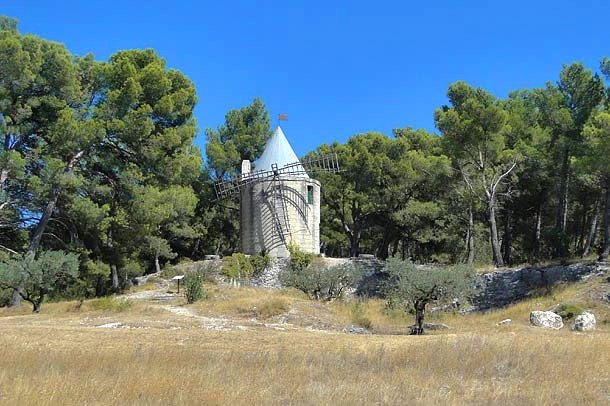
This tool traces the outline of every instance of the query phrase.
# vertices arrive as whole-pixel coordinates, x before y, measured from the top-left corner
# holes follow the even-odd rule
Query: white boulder
[[[506,319],[501,321],[496,324],[498,326],[503,326],[508,325],[512,323],[512,321],[509,317],[509,319]]]
[[[584,312],[575,318],[575,320],[572,326],[572,330],[582,331],[593,330],[596,326],[596,321],[595,317],[592,313],[588,312]]]
[[[537,327],[559,329],[563,327],[563,322],[561,316],[555,313],[548,311],[533,311],[530,315],[530,324]]]

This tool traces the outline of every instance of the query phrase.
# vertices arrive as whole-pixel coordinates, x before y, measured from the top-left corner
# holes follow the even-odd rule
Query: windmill
[[[339,173],[339,166],[336,153],[299,161],[279,125],[268,141],[263,153],[256,163],[256,170],[252,171],[250,162],[246,160],[242,162],[242,173],[233,179],[224,179],[215,183],[215,190],[218,200],[239,195],[241,223],[241,252],[252,255],[265,252],[274,257],[289,257],[288,246],[294,244],[304,251],[319,254],[320,184],[318,180],[312,179],[309,175],[318,172]]]

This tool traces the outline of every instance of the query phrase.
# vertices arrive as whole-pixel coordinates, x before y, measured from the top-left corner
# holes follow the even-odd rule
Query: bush
[[[312,262],[314,258],[314,254],[303,252],[298,246],[294,244],[289,244],[288,248],[290,255],[290,266],[294,272],[299,272],[304,271]]]
[[[205,282],[216,283],[216,277],[218,270],[215,264],[211,262],[204,262],[197,265],[195,272],[200,274],[201,280]]]
[[[11,289],[1,289],[0,287],[0,307],[8,306],[12,297],[13,290]]]
[[[205,277],[205,273],[197,271],[188,273],[183,280],[184,292],[186,298],[188,303],[190,304],[205,298],[208,297],[203,286],[203,282]]]
[[[252,256],[249,259],[253,269],[253,276],[260,276],[271,263],[271,257],[267,253],[263,252],[261,254]]]
[[[351,310],[352,312],[352,322],[364,328],[368,329],[372,328],[372,321],[366,316],[367,304],[365,301],[357,301],[353,306]]]
[[[230,257],[226,257],[223,261],[223,265],[221,269],[221,273],[225,276],[231,279],[246,279],[252,276],[254,272],[254,268],[251,262],[247,256],[241,253],[235,253]]]
[[[355,288],[361,279],[362,276],[360,270],[351,263],[342,264],[330,267],[324,267],[317,264],[313,264],[307,267],[301,265],[292,267],[281,272],[279,276],[280,283],[287,287],[294,287],[306,293],[310,298],[318,300],[330,300],[341,298],[347,289]]]
[[[181,269],[176,266],[172,266],[161,271],[160,276],[163,279],[171,279],[175,276],[179,275],[183,275],[185,274],[184,270]]]
[[[570,319],[575,317],[583,313],[586,310],[580,306],[576,304],[561,304],[553,311],[562,317],[562,319]]]
[[[121,312],[127,310],[132,307],[133,303],[127,299],[119,299],[112,297],[105,297],[92,301],[91,306],[96,310],[112,311]]]

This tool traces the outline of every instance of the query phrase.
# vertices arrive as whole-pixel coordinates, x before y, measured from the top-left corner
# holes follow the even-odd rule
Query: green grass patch
[[[122,312],[130,309],[133,305],[132,301],[128,299],[119,299],[112,297],[104,297],[102,298],[96,299],[91,302],[91,307],[95,310],[109,311]]]

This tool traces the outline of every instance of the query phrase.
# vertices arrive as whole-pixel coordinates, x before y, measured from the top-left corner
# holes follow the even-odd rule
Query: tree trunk
[[[155,265],[156,273],[160,273],[161,271],[159,262],[159,258],[158,255],[155,255]]]
[[[359,242],[356,236],[354,235],[352,235],[350,239],[350,256],[353,257],[358,257],[359,255]]]
[[[385,230],[383,238],[381,242],[377,253],[377,257],[384,260],[388,258],[389,256],[389,248],[393,238],[393,233],[387,229]]]
[[[610,253],[610,176],[606,182],[606,200],[605,204],[604,227],[604,244],[599,256],[599,260],[607,260]]]
[[[534,243],[533,252],[534,256],[538,257],[539,256],[541,236],[542,222],[542,209],[540,204],[539,203],[536,213],[536,223],[534,239]]]
[[[4,185],[8,178],[9,172],[9,170],[7,169],[2,169],[0,172],[0,196],[4,191]]]
[[[58,186],[56,186],[52,189],[50,198],[43,211],[41,219],[38,222],[33,234],[30,239],[30,243],[25,257],[31,256],[35,256],[37,250],[41,239],[47,224],[51,217],[59,196],[60,190]],[[72,172],[74,166],[80,159],[84,155],[85,151],[80,151],[74,155],[64,169],[63,174],[69,174]],[[23,293],[23,286],[19,286],[19,288],[14,292],[9,306],[12,307],[20,306],[22,302],[22,298],[19,292]]]
[[[497,267],[503,267],[504,265],[499,243],[498,238],[497,226],[496,221],[495,203],[493,197],[488,201],[489,224],[491,235],[491,241],[493,254],[494,264]]]
[[[424,332],[424,315],[426,302],[422,300],[416,300],[414,304],[416,315],[415,325],[412,328],[411,334],[416,335],[422,335]]]
[[[598,221],[601,213],[601,205],[599,199],[597,199],[594,204],[594,213],[591,219],[590,227],[586,242],[583,251],[582,256],[585,257],[589,254],[590,250],[594,243],[598,225]]]
[[[114,292],[119,292],[119,277],[117,268],[116,264],[112,264],[111,267],[112,284],[112,288]]]
[[[566,148],[564,152],[560,176],[560,184],[558,200],[559,202],[557,217],[556,222],[556,229],[562,233],[566,232],[567,220],[568,196],[569,168],[569,150]]]
[[[33,303],[33,313],[38,313],[40,312],[40,308],[42,300],[33,300],[32,305]]]
[[[470,200],[468,210],[468,223],[466,241],[467,264],[472,265],[474,262],[474,258],[475,254],[474,249],[475,238],[474,233],[474,218],[473,213],[472,200]]]
[[[398,252],[400,241],[399,237],[394,240],[392,251],[392,257],[395,257],[397,252]]]
[[[30,244],[26,256],[35,255],[39,245],[43,233],[52,215],[54,209],[56,205],[58,198],[58,191],[54,190],[49,200],[46,205],[41,218],[38,223],[30,240]]]
[[[512,262],[512,221],[511,214],[510,210],[506,210],[506,213],[504,227],[504,233],[502,241],[503,255],[503,259],[505,264],[510,265]]]
[[[191,259],[195,260],[196,259],[196,255],[199,250],[200,242],[201,242],[201,238],[196,238],[194,244],[193,243],[193,248],[191,252]],[[321,244],[321,252],[323,252],[323,248]]]

